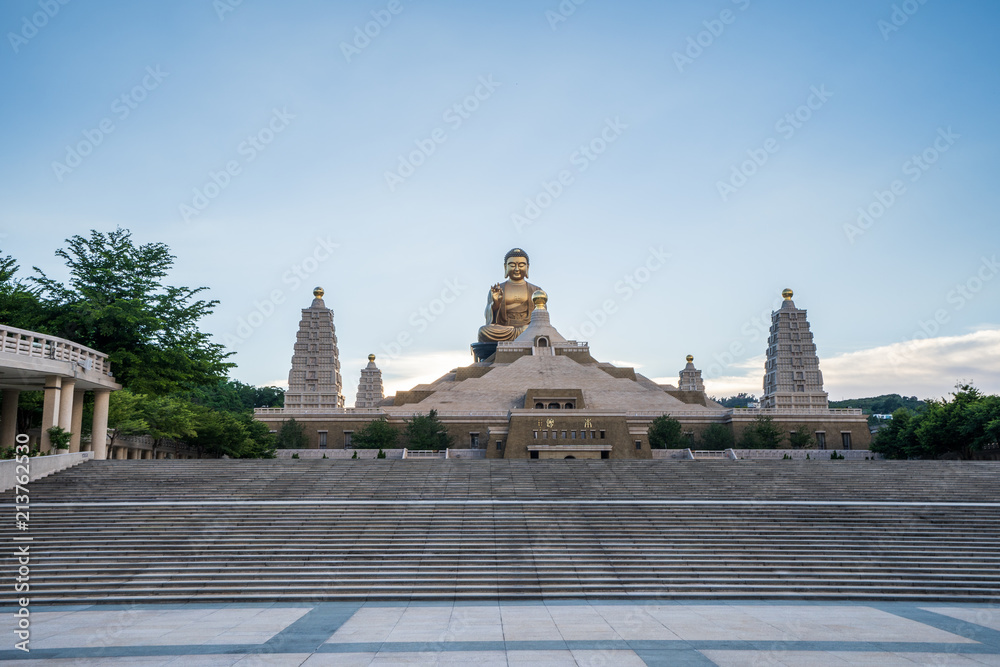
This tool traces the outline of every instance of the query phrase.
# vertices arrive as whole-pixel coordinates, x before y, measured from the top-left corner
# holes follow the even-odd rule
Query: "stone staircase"
[[[95,461],[31,483],[31,598],[33,603],[458,599],[619,598],[655,600],[709,598],[989,601],[1000,595],[1000,506],[994,503],[1000,466],[996,463],[720,461],[660,462],[572,461],[154,461]],[[3,572],[13,572],[13,495],[0,494],[12,517],[0,529],[4,537]]]

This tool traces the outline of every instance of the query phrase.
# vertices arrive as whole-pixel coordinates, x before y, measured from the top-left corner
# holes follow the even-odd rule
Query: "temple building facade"
[[[350,448],[353,434],[373,420],[383,418],[402,431],[407,420],[434,410],[459,448],[483,449],[487,458],[538,459],[651,459],[648,428],[656,417],[667,414],[681,422],[686,444],[695,449],[706,428],[721,423],[739,441],[742,431],[765,414],[787,434],[805,429],[814,435],[812,447],[836,449],[867,448],[871,440],[866,418],[860,410],[829,409],[811,332],[804,311],[796,308],[787,289],[783,306],[773,314],[764,379],[765,395],[760,409],[729,409],[709,399],[693,357],[688,356],[675,385],[659,384],[631,369],[596,360],[586,342],[565,339],[551,323],[547,293],[527,282],[527,255],[517,248],[505,258],[508,281],[492,288],[488,297],[485,323],[472,347],[473,363],[450,370],[435,381],[383,398],[381,374],[372,355],[361,375],[356,408],[344,408],[332,314],[324,305],[320,287],[311,306],[303,311],[284,408],[257,409],[255,417],[277,432],[282,422],[292,418],[305,425],[311,448]]]

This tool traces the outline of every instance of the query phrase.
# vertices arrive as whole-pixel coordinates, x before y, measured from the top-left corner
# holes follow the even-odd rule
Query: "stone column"
[[[47,430],[52,427],[58,425],[61,381],[61,376],[47,376],[45,381],[44,392],[43,410],[40,441],[40,450],[46,453],[51,447],[51,443]]]
[[[58,416],[59,414],[58,425],[66,431],[71,431],[72,420],[73,402],[76,382],[76,378],[63,378],[61,383],[59,405]]]
[[[77,452],[81,451],[81,439],[84,401],[84,391],[80,390],[74,392],[73,396],[72,407],[71,428],[69,429],[72,433],[69,452]]]
[[[110,390],[102,390],[94,391],[95,399],[92,427],[92,449],[95,460],[100,460],[108,458],[107,447],[107,430]]]
[[[19,396],[20,391],[16,389],[4,389],[2,392],[2,406],[0,406],[0,446],[5,447],[14,447],[16,443],[17,427],[16,421]]]

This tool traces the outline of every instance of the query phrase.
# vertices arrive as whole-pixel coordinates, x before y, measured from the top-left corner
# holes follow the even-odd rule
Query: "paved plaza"
[[[446,602],[165,604],[51,606],[32,608],[30,653],[10,649],[0,651],[0,661],[12,665],[114,665],[206,667],[265,665],[311,666],[422,665],[540,666],[544,665],[621,666],[753,666],[793,667],[850,665],[893,666],[1000,666],[1000,608],[982,604],[884,602],[880,603],[780,602],[640,602],[595,600],[590,602]],[[5,612],[1,625],[4,637],[14,637],[14,616]]]

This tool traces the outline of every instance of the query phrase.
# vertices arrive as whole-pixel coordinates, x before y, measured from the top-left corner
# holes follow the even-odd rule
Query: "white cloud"
[[[925,398],[937,398],[948,395],[958,380],[970,381],[987,393],[1000,393],[1000,329],[995,328],[958,336],[914,340],[842,355],[820,362],[827,389],[833,399],[879,395],[887,393],[897,393]]]
[[[412,356],[401,356],[384,365],[381,359],[376,358],[376,363],[382,370],[385,395],[390,396],[397,392],[411,389],[416,385],[432,382],[456,367],[466,366],[474,362],[470,352],[466,351],[444,351]],[[353,386],[345,379],[345,394],[356,389],[357,381]]]
[[[824,385],[832,400],[867,397],[893,393],[924,398],[938,398],[947,395],[959,380],[970,381],[986,393],[1000,393],[1000,330],[995,327],[958,336],[920,339],[867,349],[819,360],[824,377]],[[743,392],[761,395],[765,356],[760,356],[732,365],[737,372],[729,376],[705,379],[708,394],[721,397]]]

